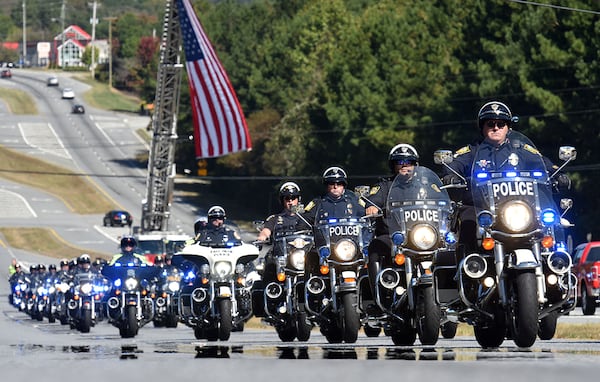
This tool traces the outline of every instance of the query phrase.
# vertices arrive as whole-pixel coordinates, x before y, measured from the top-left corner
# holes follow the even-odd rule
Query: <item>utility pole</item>
[[[22,5],[22,23],[23,29],[22,33],[23,39],[22,56],[23,54],[21,67],[25,67],[26,63],[27,52],[26,39],[26,0],[23,0]]]
[[[118,19],[115,17],[106,17],[103,19],[109,22],[108,38],[109,52],[108,50],[109,58],[109,78],[108,85],[109,83],[109,88],[112,88],[112,23]]]
[[[92,79],[96,78],[95,77],[95,49],[94,45],[95,41],[95,27],[97,23],[96,14],[97,4],[98,3],[94,0],[93,5],[93,10],[91,22],[92,26],[92,30],[91,51],[91,69]]]
[[[65,22],[65,0],[62,1],[61,10],[61,46],[60,61],[60,65],[63,70],[65,65],[64,62],[65,36],[65,32],[64,34],[65,28],[64,24]]]

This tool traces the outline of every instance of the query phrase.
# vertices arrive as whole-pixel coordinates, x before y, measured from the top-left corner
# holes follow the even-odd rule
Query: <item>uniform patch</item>
[[[372,187],[369,193],[370,195],[374,195],[379,191],[381,187],[378,185],[373,187]]]
[[[540,152],[534,147],[528,144],[524,144],[523,148],[525,149],[525,150],[537,155],[540,155]]]
[[[315,205],[314,201],[312,201],[305,207],[305,211],[309,211],[313,209],[311,208],[314,208],[316,204]]]
[[[460,156],[470,152],[471,150],[469,146],[464,146],[455,152],[454,157]]]
[[[441,191],[437,185],[438,184],[432,184],[431,187],[434,191],[439,192],[437,193],[441,192]]]

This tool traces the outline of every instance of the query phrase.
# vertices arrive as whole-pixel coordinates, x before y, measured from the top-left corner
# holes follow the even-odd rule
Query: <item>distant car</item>
[[[126,225],[131,227],[133,219],[129,212],[122,210],[112,210],[107,212],[103,219],[103,226],[120,226],[122,227]]]
[[[83,105],[79,104],[74,104],[72,108],[72,113],[75,114],[83,114],[85,113],[85,109]]]
[[[58,86],[59,84],[58,78],[56,76],[52,76],[47,79],[47,86]]]
[[[2,69],[0,72],[0,77],[3,78],[10,78],[12,77],[12,73],[11,73],[10,69]]]
[[[73,99],[75,98],[75,94],[73,90],[70,88],[64,88],[62,91],[62,98],[65,99]]]

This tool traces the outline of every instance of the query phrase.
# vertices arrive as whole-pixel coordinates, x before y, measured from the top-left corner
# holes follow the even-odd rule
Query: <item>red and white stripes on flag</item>
[[[194,128],[195,149],[197,158],[210,158],[251,149],[251,141],[245,118],[231,83],[199,21],[189,0],[177,0],[189,84]]]

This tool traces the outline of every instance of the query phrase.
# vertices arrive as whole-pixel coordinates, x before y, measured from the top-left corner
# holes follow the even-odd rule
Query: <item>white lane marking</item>
[[[38,216],[33,209],[24,197],[18,193],[2,189],[0,189],[0,205],[2,205],[2,218],[25,218],[32,217],[36,218]],[[28,211],[30,215],[26,216],[24,211]]]
[[[50,123],[18,123],[18,127],[26,144],[39,150],[53,155],[67,159],[73,159],[66,149],[53,128]]]

